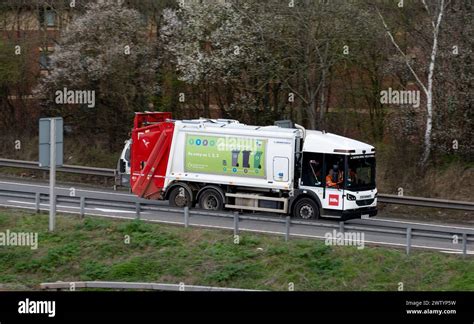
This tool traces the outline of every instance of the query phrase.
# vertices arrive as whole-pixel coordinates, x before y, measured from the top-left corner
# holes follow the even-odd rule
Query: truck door
[[[302,159],[302,170],[299,188],[303,189],[310,190],[318,196],[319,200],[324,208],[324,200],[323,196],[324,188],[323,156],[323,154],[321,153],[304,152]]]

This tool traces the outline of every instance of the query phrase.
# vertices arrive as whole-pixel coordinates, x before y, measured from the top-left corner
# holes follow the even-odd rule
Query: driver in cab
[[[327,176],[326,177],[326,186],[332,188],[339,188],[339,187],[343,182],[344,181],[343,177],[343,173],[342,171],[338,171],[338,167],[336,166],[334,166],[334,168],[329,170],[329,172]]]

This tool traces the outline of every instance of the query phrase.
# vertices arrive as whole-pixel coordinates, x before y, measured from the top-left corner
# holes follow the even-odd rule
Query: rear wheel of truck
[[[178,187],[173,188],[169,196],[169,202],[170,206],[183,208],[186,207],[192,207],[192,198],[189,193],[185,188],[181,186],[176,186]]]
[[[318,206],[312,199],[308,198],[302,198],[295,204],[294,211],[294,215],[299,218],[307,220],[308,219],[315,219],[319,218],[320,211],[319,210]]]
[[[223,208],[224,203],[221,194],[217,191],[213,189],[207,189],[200,195],[199,200],[199,204],[201,208],[208,210],[222,210]]]

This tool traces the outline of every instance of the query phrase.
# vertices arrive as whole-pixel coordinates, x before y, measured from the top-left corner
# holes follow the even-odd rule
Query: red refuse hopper
[[[132,192],[140,197],[150,199],[157,199],[161,198],[163,188],[166,175],[166,171],[168,163],[174,128],[174,122],[171,120],[172,114],[168,112],[149,112],[145,113],[136,113],[132,133],[131,158],[131,177],[130,177]]]

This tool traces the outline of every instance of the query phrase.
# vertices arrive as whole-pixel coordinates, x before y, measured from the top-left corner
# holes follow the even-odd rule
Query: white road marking
[[[36,203],[31,202],[27,202],[12,200],[7,200],[7,202],[13,203],[17,203],[31,205],[35,205]],[[56,207],[68,208],[79,209],[81,208],[79,207],[71,206],[57,205]],[[49,208],[49,203],[40,203],[40,206],[48,206]]]
[[[129,194],[123,194],[111,192],[103,191],[98,191],[83,189],[76,189],[76,191],[87,192],[89,192],[103,194],[115,195],[132,197],[136,197],[135,195]],[[11,182],[0,181],[0,185],[1,184],[17,185],[34,187],[45,188],[49,188],[49,186],[31,184],[27,184]],[[69,191],[71,187],[63,187],[55,186],[56,190],[58,189],[65,190]]]
[[[107,212],[122,213],[135,213],[132,211],[121,210],[113,209],[99,208],[95,208],[93,209],[99,211],[103,212]]]
[[[103,212],[107,212],[126,213],[134,213],[133,211],[129,211],[114,209],[96,208],[92,208],[86,207],[85,209],[91,210],[95,210]],[[30,202],[26,202],[13,200],[9,200],[6,202],[13,203],[18,203],[22,204],[35,205],[35,203]],[[57,205],[58,208],[65,208],[80,209],[80,207],[72,206]],[[49,203],[41,203],[40,206],[47,206],[49,209]]]
[[[421,223],[405,221],[392,219],[382,218],[372,218],[369,220],[374,221],[383,221],[390,222],[407,224],[420,225],[427,226],[442,227],[456,229],[460,229],[473,230],[474,228],[454,226],[444,225],[435,224],[431,223]]]

